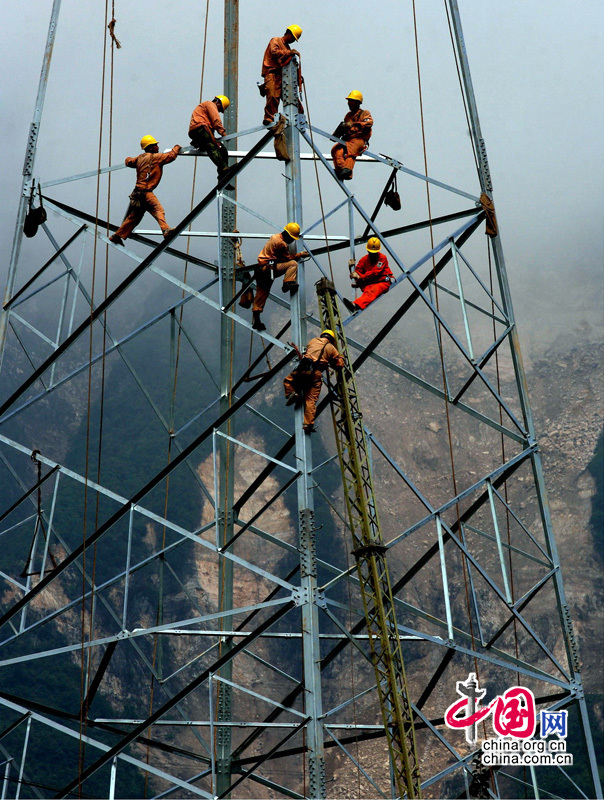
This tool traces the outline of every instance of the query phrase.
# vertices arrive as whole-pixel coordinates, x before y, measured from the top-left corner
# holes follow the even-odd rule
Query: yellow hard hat
[[[302,29],[300,26],[296,25],[291,25],[286,28],[286,31],[290,31],[294,37],[297,42],[302,34]]]
[[[221,100],[220,101],[222,105],[223,111],[226,111],[230,104],[230,101],[228,97],[221,95],[216,95],[215,99]]]
[[[300,226],[294,222],[290,222],[285,225],[283,230],[289,234],[295,240],[299,239],[300,233]]]
[[[326,329],[322,331],[321,336],[329,335],[331,337],[335,340],[336,338],[335,334],[332,330],[328,329]]]
[[[352,90],[346,98],[348,100],[354,100],[359,102],[363,102],[363,96],[361,92],[357,90]]]
[[[141,149],[145,149],[149,146],[154,144],[158,144],[158,142],[152,135],[146,135],[142,137],[140,143]]]
[[[379,238],[375,237],[371,237],[368,241],[366,246],[367,251],[375,253],[380,251],[381,245]]]

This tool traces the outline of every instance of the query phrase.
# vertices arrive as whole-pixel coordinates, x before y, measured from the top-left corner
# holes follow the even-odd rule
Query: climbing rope
[[[310,110],[308,95],[303,77],[301,71],[301,56],[300,59],[300,70],[301,82],[304,87],[304,97],[309,126],[309,130],[313,151],[313,162],[318,193],[322,220],[323,224],[324,235],[326,251],[328,259],[330,276],[333,283],[334,277],[328,238],[321,187],[318,169],[317,158],[315,154],[315,149]]]
[[[93,319],[96,284],[98,237],[100,198],[101,165],[104,128],[108,20],[108,0],[105,1],[104,36],[100,99],[100,119],[98,144],[93,251],[88,352],[88,369],[84,485],[84,500],[82,538],[84,546],[86,541],[89,492],[92,393],[93,330]],[[87,555],[85,545],[82,551],[82,602],[81,606],[80,697],[78,773],[78,793],[82,796],[81,774],[84,768],[85,754],[85,738],[87,726],[87,715],[85,711],[85,698],[90,686],[91,661],[89,657],[87,669],[85,664],[86,622],[86,613]],[[101,399],[97,461],[97,483],[100,477],[102,444],[102,427],[105,369],[105,334],[104,332],[102,354]],[[94,619],[94,595],[96,568],[97,547],[95,542],[93,550],[91,582],[90,614],[88,625],[88,638],[92,639]],[[108,274],[108,258],[106,253],[105,266],[105,297],[107,296]],[[97,493],[95,516],[95,527],[98,523],[99,498]],[[111,97],[113,92],[113,69],[111,75]]]
[[[176,340],[174,371],[170,404],[169,432],[167,451],[167,465],[171,463],[174,428],[174,407],[178,383],[183,320],[184,316],[184,305],[181,304],[178,318]],[[206,0],[203,40],[201,72],[199,92],[199,102],[202,101],[205,70],[209,8],[209,0]],[[149,717],[153,712],[155,685],[155,675],[159,644],[159,637],[156,633],[154,640],[150,686],[149,707]],[[156,622],[158,626],[163,615],[163,559],[160,559],[159,570],[159,586],[158,603],[156,613]],[[197,158],[194,163],[191,188],[190,211],[194,209],[195,201],[197,170]],[[166,479],[164,497],[164,517],[167,517],[170,491],[170,475]],[[189,261],[185,260],[183,272],[183,284],[187,283]],[[165,524],[162,528],[162,538],[161,551],[165,549],[167,532]],[[186,255],[190,255],[191,237],[187,236]],[[148,772],[145,772],[145,798],[148,791]],[[146,762],[150,761],[150,744],[146,746]],[[181,295],[181,300],[187,295],[183,288]],[[150,739],[152,729],[149,727],[148,734]],[[189,224],[188,231],[192,231],[192,224]]]
[[[454,496],[458,494],[449,403],[440,320],[436,320],[439,332],[438,340],[444,403],[451,469],[452,484]],[[418,32],[416,3],[412,0],[417,75],[425,176],[429,175],[425,129]],[[466,563],[466,559],[461,557],[464,582],[466,608],[472,646],[475,650],[475,638],[468,580],[468,567]],[[426,181],[426,189],[431,247],[434,248],[434,238],[432,220],[430,188],[429,183]],[[435,295],[436,311],[440,311],[435,258],[432,257],[433,280]],[[457,503],[455,508],[457,518],[458,536],[462,541],[463,539],[459,507]],[[478,680],[480,675],[478,660],[474,656],[474,670]],[[486,739],[486,726],[483,720],[483,734]]]

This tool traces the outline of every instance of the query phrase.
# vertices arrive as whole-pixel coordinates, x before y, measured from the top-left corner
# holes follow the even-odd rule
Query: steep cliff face
[[[584,667],[584,681],[588,690],[601,692],[604,686],[601,656],[604,634],[601,622],[604,611],[604,596],[602,590],[602,563],[594,548],[594,534],[589,525],[595,488],[593,479],[587,469],[603,426],[604,388],[602,369],[604,346],[576,345],[564,352],[552,349],[546,353],[547,358],[536,360],[529,376],[529,381],[543,458],[552,518],[568,600],[572,612]]]
[[[575,343],[563,350],[552,348],[530,362],[527,378],[553,524],[567,595],[580,643],[587,687],[594,690],[602,689],[601,650],[603,633],[600,623],[603,599],[601,588],[602,564],[594,548],[594,535],[589,524],[595,485],[587,467],[592,457],[604,422],[604,383],[601,368],[604,346]],[[363,406],[369,426],[409,476],[433,499],[450,492],[454,482],[459,491],[485,471],[501,453],[499,437],[487,438],[483,427],[469,416],[461,422],[452,408],[448,417],[443,413],[443,400],[424,395],[408,382],[381,385],[370,373],[360,379]],[[418,511],[399,488],[392,471],[376,455],[374,466],[381,500],[380,511],[386,537],[395,536]],[[538,521],[538,512],[530,491],[532,475],[522,473],[513,489],[516,506],[522,510],[526,520]],[[513,388],[512,373],[507,366],[499,375],[504,398]],[[378,407],[383,410],[381,423],[371,410]],[[452,438],[444,435],[448,425]],[[473,396],[478,397],[478,389],[472,388]],[[512,448],[506,444],[507,457]]]

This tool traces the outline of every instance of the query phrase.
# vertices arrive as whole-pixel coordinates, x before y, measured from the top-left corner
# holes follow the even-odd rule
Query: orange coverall
[[[284,41],[284,37],[275,37],[270,40],[263,57],[261,75],[265,80],[266,94],[264,114],[264,121],[272,122],[278,109],[282,93],[282,67],[287,65],[294,56],[289,45]]]
[[[274,279],[273,270],[276,275],[284,274],[284,283],[296,283],[298,264],[292,256],[281,232],[272,236],[258,256],[258,266],[255,271],[256,285],[252,311],[262,312],[266,303]],[[269,261],[276,261],[272,270],[269,265]]]
[[[226,135],[216,104],[212,101],[205,101],[199,104],[193,111],[189,127],[189,137],[194,129],[203,128],[210,132],[213,138],[215,138],[213,132],[216,131],[221,137]]]
[[[331,152],[335,169],[346,168],[353,170],[357,156],[361,155],[368,146],[369,139],[371,138],[373,121],[371,114],[368,110],[359,108],[356,112],[349,111],[344,118],[344,122],[351,124],[344,136],[340,137],[346,141],[346,147],[338,143],[333,146]]]
[[[357,282],[362,291],[360,297],[351,302],[361,309],[365,308],[378,297],[389,290],[390,286],[390,280],[394,277],[392,272],[389,267],[388,261],[385,255],[380,252],[376,262],[372,264],[369,254],[364,255],[357,263],[355,270],[358,275]]]
[[[163,207],[153,192],[161,180],[164,165],[175,160],[180,149],[180,145],[175,145],[169,153],[152,153],[144,152],[136,157],[126,157],[125,162],[126,166],[137,169],[137,180],[133,194],[138,193],[137,206],[130,205],[122,224],[115,235],[125,240],[140,222],[147,210],[157,221],[162,231],[169,230]]]
[[[327,337],[315,337],[308,342],[305,352],[305,356],[313,360],[316,367],[308,381],[300,386],[300,378],[294,371],[284,378],[284,390],[286,398],[297,392],[304,398],[304,428],[312,428],[316,415],[316,404],[321,392],[322,380],[322,373],[330,367],[341,368],[345,365],[344,359],[336,348]]]
[[[226,136],[226,131],[222,124],[216,104],[212,101],[203,101],[194,110],[190,122],[188,134],[192,145],[200,150],[205,150],[210,159],[218,169],[218,177],[221,178],[221,173],[228,169],[228,151],[222,142],[218,142],[214,135],[214,130],[221,136]]]

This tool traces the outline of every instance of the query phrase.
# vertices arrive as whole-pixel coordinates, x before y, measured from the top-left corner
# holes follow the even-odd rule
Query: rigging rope
[[[184,305],[181,305],[179,312],[176,341],[174,371],[170,403],[170,415],[168,423],[168,434],[167,465],[171,463],[174,429],[174,412],[179,373],[182,332],[182,326],[184,315]],[[206,1],[203,40],[201,74],[199,92],[199,102],[202,102],[206,55],[209,8],[209,0]],[[151,679],[149,705],[149,717],[153,712],[156,664],[158,655],[159,635],[155,633],[152,661]],[[157,625],[163,614],[163,569],[164,559],[162,558],[159,565],[159,589],[156,615]],[[197,160],[195,157],[191,187],[190,212],[194,209],[195,199],[197,168]],[[170,489],[170,475],[166,479],[164,498],[164,517],[167,518]],[[183,272],[183,283],[187,283],[189,261],[185,260]],[[167,530],[165,524],[162,528],[162,538],[161,551],[165,548]],[[191,237],[187,236],[186,255],[190,255]],[[150,757],[150,744],[146,746],[146,759],[148,764]],[[147,796],[148,778],[148,771],[145,775],[145,797]],[[186,293],[183,288],[180,299],[184,299]],[[149,728],[147,735],[151,736],[152,728]],[[192,222],[188,228],[189,233],[192,229]]]
[[[300,61],[300,73],[302,85],[304,85],[304,95],[306,108],[308,119],[310,136],[313,149],[313,163],[314,167],[320,205],[324,234],[326,251],[328,259],[330,275],[332,282],[334,282],[334,277],[325,218],[322,194],[320,180],[318,170],[317,158],[315,154],[315,149],[309,103],[308,98],[308,93],[301,70],[301,58],[299,55]]]
[[[87,397],[84,484],[84,502],[82,536],[83,544],[86,540],[87,528],[91,432],[92,388],[93,332],[93,320],[96,279],[100,198],[101,165],[104,130],[105,96],[108,20],[108,0],[105,0],[104,26],[99,129],[95,207],[95,218],[90,306],[90,317],[88,351],[88,372]],[[85,664],[86,620],[86,588],[87,578],[86,547],[82,549],[82,602],[81,607],[80,696],[78,773],[78,794],[82,796],[81,775],[84,767],[85,751],[84,739],[87,727],[87,715],[85,707],[85,698],[90,686],[91,657],[89,652],[87,670]],[[99,426],[99,440],[97,458],[97,481],[100,476],[102,444],[102,425],[105,367],[105,332],[103,342],[103,356],[100,417]],[[94,595],[97,553],[95,544],[93,551],[91,583],[90,614],[88,628],[88,637],[92,639],[94,608]],[[108,269],[108,257],[106,252],[105,271],[105,297],[107,293]],[[94,523],[98,523],[99,498],[97,493]],[[113,79],[113,71],[111,71],[111,82]],[[111,84],[111,96],[114,89]]]
[[[439,332],[438,342],[443,388],[443,393],[451,469],[451,477],[454,496],[458,495],[449,404],[444,357],[440,320],[436,320]],[[428,163],[424,115],[417,19],[416,2],[412,0],[413,17],[420,114],[425,175],[428,176]],[[466,562],[466,557],[461,557],[464,581],[466,608],[472,646],[475,650],[475,638],[468,583],[468,566]],[[434,248],[434,238],[432,220],[430,186],[426,181],[426,187],[431,247]],[[433,267],[436,310],[440,311],[435,259],[433,255],[432,260]],[[463,532],[458,503],[455,507],[458,527],[458,536],[463,542]],[[474,670],[478,680],[480,675],[478,661],[474,656]],[[483,720],[483,734],[486,739],[486,726]]]

